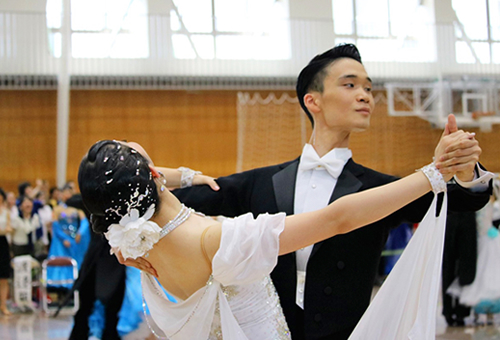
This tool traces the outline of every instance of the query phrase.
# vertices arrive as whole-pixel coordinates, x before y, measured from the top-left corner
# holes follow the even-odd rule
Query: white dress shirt
[[[306,169],[301,168],[301,164],[304,159],[318,158],[322,163],[334,163],[342,168],[336,173],[340,174],[347,161],[352,157],[352,151],[346,148],[337,148],[332,150],[321,158],[317,154],[314,148],[311,144],[306,144],[303,149],[296,180],[294,207],[294,214],[296,214],[318,210],[327,206],[334,189],[337,182],[337,178],[332,176],[323,165],[319,165],[312,169]],[[305,282],[305,278],[307,262],[312,251],[313,245],[312,245],[296,251],[297,275],[297,279],[296,301],[297,305],[303,308],[303,302]]]

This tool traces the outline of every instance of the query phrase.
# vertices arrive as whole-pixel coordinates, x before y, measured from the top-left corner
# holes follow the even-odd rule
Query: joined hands
[[[454,114],[450,114],[445,129],[435,150],[435,164],[443,176],[446,181],[450,180],[454,174],[460,180],[464,182],[472,181],[474,178],[474,171],[480,155],[482,151],[477,140],[474,138],[475,134],[458,130]]]

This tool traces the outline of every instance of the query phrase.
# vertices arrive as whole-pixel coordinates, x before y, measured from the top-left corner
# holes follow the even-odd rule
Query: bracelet
[[[181,172],[181,176],[180,187],[182,188],[191,187],[193,183],[193,179],[195,175],[198,175],[203,173],[199,171],[195,171],[189,168],[185,167],[179,167],[177,170]]]
[[[434,163],[434,162],[430,164],[425,166],[420,169],[425,175],[428,179],[431,185],[433,192],[436,194],[447,191],[447,185],[442,175],[436,167]]]

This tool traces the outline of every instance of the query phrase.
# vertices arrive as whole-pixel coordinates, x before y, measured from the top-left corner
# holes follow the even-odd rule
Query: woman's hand
[[[181,188],[182,172],[177,169],[162,167],[157,167],[149,166],[152,172],[154,177],[160,178],[163,176],[166,181],[165,185],[170,189],[174,189]],[[209,185],[212,190],[216,191],[220,190],[218,185],[213,177],[204,175],[200,173],[196,173],[193,171],[192,183],[187,186],[196,185]]]
[[[215,180],[215,178],[201,174],[196,174],[193,178],[193,185],[209,185],[213,191],[218,191],[220,188]]]
[[[115,251],[114,253],[117,258],[117,259],[120,264],[136,268],[142,271],[144,271],[153,276],[157,278],[158,278],[158,275],[156,270],[145,258],[141,257],[140,257],[136,259],[127,258],[129,259],[124,259],[120,251]]]

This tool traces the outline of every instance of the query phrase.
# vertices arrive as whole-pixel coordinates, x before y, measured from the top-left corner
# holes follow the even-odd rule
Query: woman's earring
[[[167,182],[165,178],[162,179],[162,184],[160,188],[160,191],[163,192],[165,191],[166,187],[167,186],[165,186]]]

